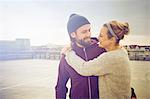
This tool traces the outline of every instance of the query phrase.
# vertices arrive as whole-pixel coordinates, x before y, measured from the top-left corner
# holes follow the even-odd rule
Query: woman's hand
[[[62,47],[61,54],[62,56],[63,54],[66,55],[67,51],[71,50],[72,48],[71,49],[71,44],[66,45],[63,49]]]

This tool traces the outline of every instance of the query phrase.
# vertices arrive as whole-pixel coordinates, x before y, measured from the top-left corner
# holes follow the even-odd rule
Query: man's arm
[[[66,62],[64,57],[63,55],[60,61],[59,66],[58,76],[57,83],[56,88],[55,86],[56,99],[66,99],[66,92],[67,94],[68,88],[66,86],[66,84],[69,78],[69,74],[66,70],[65,68]]]

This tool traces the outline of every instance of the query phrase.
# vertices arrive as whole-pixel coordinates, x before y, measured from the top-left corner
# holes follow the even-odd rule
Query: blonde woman
[[[94,75],[99,76],[99,93],[100,99],[131,99],[131,95],[130,76],[130,68],[128,55],[127,51],[118,43],[124,38],[124,35],[127,35],[129,32],[129,27],[128,23],[126,23],[115,21],[111,21],[111,22],[104,24],[100,31],[100,33],[98,37],[100,43],[99,44],[100,47],[105,48],[107,52],[106,52],[102,54],[96,58],[92,60],[88,61],[83,60],[83,59],[76,55],[74,51],[72,50],[67,51],[66,54],[66,59],[69,65],[73,68],[81,75],[85,76],[89,76]]]

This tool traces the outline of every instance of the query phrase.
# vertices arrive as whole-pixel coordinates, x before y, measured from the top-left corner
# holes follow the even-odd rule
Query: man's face
[[[76,43],[84,47],[88,46],[90,44],[91,40],[90,37],[91,39],[91,30],[90,32],[91,29],[90,24],[85,24],[87,25],[84,25],[77,29],[75,33],[74,31],[72,34],[74,36],[72,36],[75,40]]]

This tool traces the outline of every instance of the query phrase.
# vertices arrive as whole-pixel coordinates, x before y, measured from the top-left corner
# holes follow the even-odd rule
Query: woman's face
[[[100,47],[105,48],[109,47],[111,43],[111,40],[109,39],[107,34],[108,30],[106,27],[102,27],[99,34],[98,39],[100,43],[99,44]]]

